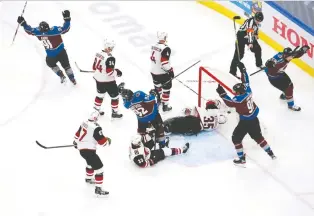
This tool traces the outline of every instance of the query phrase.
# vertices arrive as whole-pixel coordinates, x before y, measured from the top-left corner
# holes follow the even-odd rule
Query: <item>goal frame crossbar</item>
[[[235,95],[234,91],[228,86],[222,82],[219,78],[208,71],[209,70],[202,66],[200,67],[199,68],[198,86],[198,107],[201,107],[202,99],[202,83],[203,73],[204,73],[214,80],[215,82],[219,84],[230,93],[233,95]]]

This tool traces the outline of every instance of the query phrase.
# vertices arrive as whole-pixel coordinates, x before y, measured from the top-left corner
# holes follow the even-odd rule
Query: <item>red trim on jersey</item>
[[[106,72],[109,73],[113,72],[113,68],[106,68]]]

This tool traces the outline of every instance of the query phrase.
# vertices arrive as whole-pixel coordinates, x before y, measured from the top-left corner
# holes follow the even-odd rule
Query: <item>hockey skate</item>
[[[73,78],[74,79],[70,79],[70,80],[73,84],[74,85],[78,84],[77,83],[75,79]]]
[[[234,159],[233,161],[234,165],[241,166],[239,167],[244,167],[245,169],[246,163],[246,155],[244,154],[243,156],[238,158],[239,159]]]
[[[123,116],[123,114],[121,114],[117,111],[112,110],[112,118],[122,118]]]
[[[96,107],[93,108],[97,111],[98,111],[101,116],[103,116],[105,114],[104,111]]]
[[[172,107],[167,104],[163,103],[162,104],[162,108],[163,112],[171,111],[172,109]]]
[[[295,105],[291,106],[288,106],[289,109],[295,111],[301,111],[301,107],[299,107]]]
[[[67,83],[66,82],[66,77],[64,75],[60,77],[60,80],[61,84]]]
[[[275,160],[276,158],[276,157],[273,152],[274,151],[271,150],[267,151],[267,153],[271,158],[271,159]]]
[[[185,154],[188,150],[190,146],[189,142],[188,144],[187,142],[183,147],[183,153]]]
[[[96,186],[95,189],[95,195],[98,197],[103,197],[109,194],[109,192],[108,191],[104,191],[101,187]]]

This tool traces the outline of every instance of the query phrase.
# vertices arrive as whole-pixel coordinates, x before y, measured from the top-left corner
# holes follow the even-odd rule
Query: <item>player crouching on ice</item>
[[[292,59],[301,57],[309,50],[309,46],[304,45],[299,50],[297,46],[292,52],[292,49],[288,47],[281,52],[277,53],[274,57],[268,60],[265,65],[266,67],[265,71],[268,77],[269,81],[273,86],[281,91],[280,99],[286,100],[289,109],[295,111],[299,111],[302,109],[294,104],[293,91],[294,87],[292,82],[289,76],[284,72],[288,64]]]
[[[161,147],[166,147],[166,139],[164,131],[164,126],[163,121],[158,110],[158,105],[156,99],[158,92],[154,89],[150,90],[149,95],[146,94],[142,91],[138,91],[134,92],[129,89],[124,89],[124,83],[120,83],[118,87],[119,88],[119,92],[122,96],[124,105],[126,109],[130,109],[136,114],[138,122],[138,134],[145,135],[146,131],[151,125],[155,128],[156,132],[156,140]]]
[[[227,119],[225,115],[220,113],[220,106],[221,102],[218,100],[208,100],[205,109],[194,107],[193,109],[189,108],[184,109],[184,116],[180,116],[171,118],[164,121],[165,129],[166,134],[171,134],[169,133],[175,134],[192,135],[197,134],[202,131],[211,131],[216,129],[219,126],[217,125],[226,123]]]
[[[163,148],[151,150],[148,146],[152,146],[152,144],[155,145],[153,137],[151,137],[148,133],[144,138],[140,135],[135,136],[132,140],[131,145],[129,148],[129,158],[138,166],[142,168],[145,168],[154,165],[160,161],[164,160],[165,158],[170,156],[182,154],[187,152],[189,148],[189,143],[186,143],[183,147],[179,148]]]
[[[66,78],[61,69],[57,66],[57,62],[60,62],[66,73],[68,77],[74,85],[76,85],[76,81],[74,77],[73,71],[70,65],[68,56],[66,51],[64,45],[61,35],[67,33],[70,28],[70,23],[71,19],[69,10],[62,11],[64,22],[63,26],[53,26],[50,28],[48,22],[42,21],[36,29],[27,24],[23,16],[18,16],[17,22],[22,26],[23,26],[25,31],[29,34],[35,36],[42,42],[47,54],[46,61],[47,66],[51,68],[53,72],[55,72],[60,78],[62,83],[66,82]]]
[[[96,148],[99,146],[105,146],[111,144],[111,139],[103,135],[102,129],[97,122],[99,116],[99,112],[94,111],[88,120],[83,122],[80,126],[78,130],[75,135],[75,139],[73,143],[75,147],[79,150],[80,154],[85,160],[87,164],[86,169],[86,176],[85,181],[89,184],[95,184],[95,194],[98,196],[104,196],[110,193],[102,189],[103,177],[103,164],[96,152]]]

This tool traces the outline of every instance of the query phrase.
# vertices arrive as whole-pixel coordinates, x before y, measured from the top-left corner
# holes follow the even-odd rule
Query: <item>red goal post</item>
[[[215,73],[210,71],[210,69],[202,66],[199,68],[198,87],[198,107],[201,107],[201,103],[203,98],[204,98],[202,92],[204,88],[203,87],[204,84],[203,79],[203,75],[208,76],[214,81],[217,83],[218,83],[226,90],[233,95],[235,95],[235,94],[231,88],[228,86],[232,86],[241,81],[236,80],[232,75],[220,72],[217,72],[217,70],[211,69],[211,70],[215,71]]]

